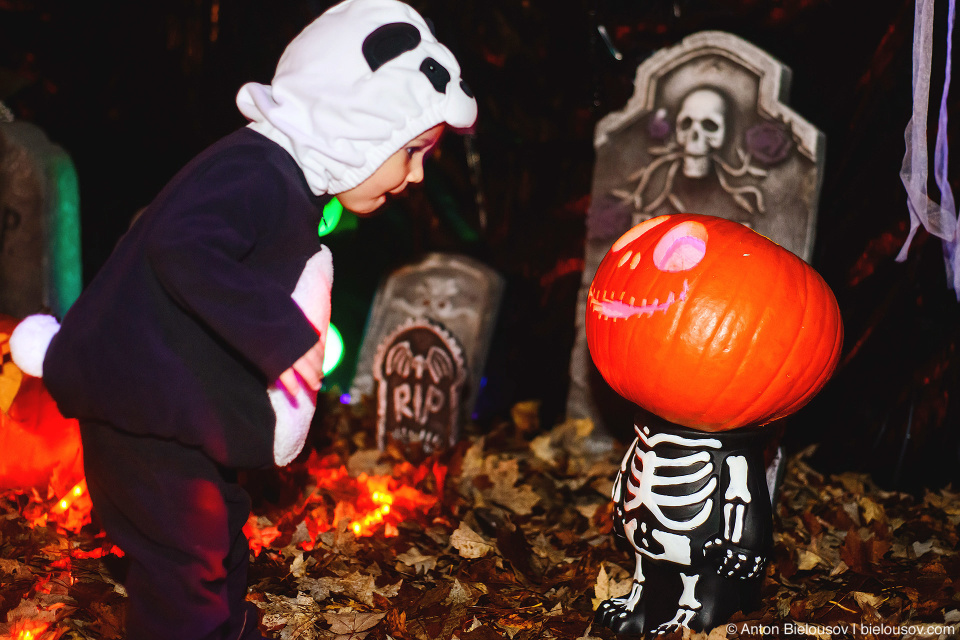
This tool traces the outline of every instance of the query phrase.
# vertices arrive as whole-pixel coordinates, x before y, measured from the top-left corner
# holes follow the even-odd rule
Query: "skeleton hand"
[[[717,569],[718,575],[732,578],[747,579],[756,577],[761,573],[765,565],[765,556],[735,545],[724,539],[718,537],[705,543],[704,548],[704,556],[708,558],[719,558]]]

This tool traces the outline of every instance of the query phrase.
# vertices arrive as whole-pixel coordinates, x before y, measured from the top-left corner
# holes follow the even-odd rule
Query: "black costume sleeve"
[[[251,362],[273,382],[318,341],[317,333],[286,290],[262,271],[249,268],[243,261],[258,241],[270,237],[277,225],[290,224],[286,218],[286,193],[271,168],[254,175],[228,163],[213,166],[200,176],[204,188],[198,185],[189,207],[180,209],[165,217],[163,225],[153,230],[146,247],[148,261],[165,291],[174,301],[201,320],[209,329]]]

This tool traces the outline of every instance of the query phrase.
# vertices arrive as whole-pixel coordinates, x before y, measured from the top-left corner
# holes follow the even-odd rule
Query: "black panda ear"
[[[420,44],[421,38],[419,30],[411,24],[398,22],[380,26],[366,37],[362,45],[362,52],[370,68],[374,72],[383,65],[405,52],[413,50]]]
[[[434,23],[433,22],[430,18],[425,17],[423,18],[428,27],[428,28],[432,35],[436,38],[437,36]]]
[[[441,93],[446,93],[446,87],[451,79],[451,75],[441,64],[431,57],[426,57],[418,69],[426,75],[428,79],[436,90]]]

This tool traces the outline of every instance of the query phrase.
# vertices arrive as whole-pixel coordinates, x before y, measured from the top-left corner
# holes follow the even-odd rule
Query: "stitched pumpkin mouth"
[[[684,280],[682,289],[678,295],[671,291],[662,303],[656,297],[650,302],[643,298],[638,305],[632,297],[630,303],[610,298],[604,299],[598,299],[592,289],[589,295],[589,305],[592,310],[609,319],[624,319],[641,315],[651,316],[656,312],[664,312],[676,303],[686,300],[689,293],[689,281]]]

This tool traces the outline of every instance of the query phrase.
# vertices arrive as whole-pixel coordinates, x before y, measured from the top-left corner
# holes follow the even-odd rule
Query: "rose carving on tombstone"
[[[771,166],[779,163],[786,159],[792,149],[792,142],[783,127],[771,122],[764,122],[753,126],[746,131],[745,136],[746,147],[751,156],[767,166]]]

